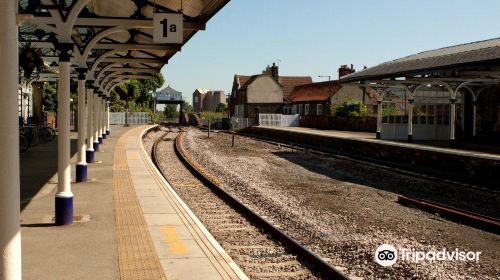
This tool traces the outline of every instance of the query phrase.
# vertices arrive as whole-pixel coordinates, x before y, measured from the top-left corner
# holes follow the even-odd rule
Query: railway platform
[[[247,279],[244,274],[157,171],[141,145],[141,134],[148,126],[125,128],[113,125],[111,134],[95,155],[96,162],[88,166],[89,180],[83,183],[72,183],[74,196],[74,224],[69,226],[55,226],[53,197],[57,190],[57,166],[51,166],[46,159],[57,156],[57,142],[33,148],[31,156],[27,152],[21,160],[21,171],[23,179],[21,186],[21,217],[23,261],[23,279],[68,279],[68,275],[75,279]],[[73,179],[75,174],[75,167],[76,155],[71,158]],[[76,134],[71,137],[76,143]]]
[[[357,156],[364,160],[369,160],[389,162],[396,166],[428,173],[432,175],[498,190],[497,182],[493,179],[500,171],[500,154],[486,151],[470,150],[437,146],[432,144],[410,143],[376,139],[374,133],[357,132],[349,131],[321,130],[301,127],[281,127],[258,126],[247,128],[245,132],[262,137],[272,138],[281,141],[294,143],[319,148],[331,152],[343,153],[353,156]]]

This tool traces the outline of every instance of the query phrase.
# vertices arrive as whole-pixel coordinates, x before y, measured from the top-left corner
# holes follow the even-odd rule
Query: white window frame
[[[194,103],[198,103],[198,96],[195,96],[194,99]]]
[[[316,111],[317,115],[322,115],[323,112],[322,107],[323,107],[322,104],[317,104],[317,108],[316,108],[317,110]]]
[[[310,113],[310,104],[305,104],[304,109],[304,115],[309,115]]]

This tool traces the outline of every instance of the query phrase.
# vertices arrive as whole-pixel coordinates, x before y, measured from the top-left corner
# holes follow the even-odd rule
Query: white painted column
[[[58,191],[56,195],[55,210],[56,210],[55,221],[56,225],[67,225],[73,223],[73,195],[71,191],[70,155],[70,67],[71,67],[69,51],[73,50],[73,44],[69,43],[60,43],[56,45],[59,52],[59,70],[58,93],[58,181]]]
[[[20,219],[20,182],[19,159],[19,138],[18,115],[18,82],[19,78],[18,67],[18,28],[16,24],[16,14],[18,1],[10,0],[8,1],[0,1],[0,66],[0,82],[3,94],[0,103],[0,130],[3,134],[0,138],[0,154],[2,158],[0,164],[0,279],[11,280],[21,280],[21,242]]]
[[[477,110],[477,101],[475,100],[471,101],[473,102],[473,137],[477,136],[476,135],[476,126]]]
[[[105,106],[104,95],[101,95],[101,101],[100,105],[101,111],[101,136],[104,143],[104,139],[106,139],[105,130]]]
[[[107,104],[106,109],[106,134],[109,135],[110,135],[110,104]]]
[[[94,118],[93,122],[94,122],[93,128],[93,132],[94,138],[93,136],[94,146],[94,150],[95,152],[99,151],[98,124],[98,119],[99,121],[98,114],[99,109],[98,104],[98,91],[96,90],[94,90],[93,102],[94,110],[93,118]]]
[[[408,142],[412,142],[413,138],[413,104],[414,100],[413,99],[409,99],[408,102],[409,102],[408,121]]]
[[[85,84],[86,68],[77,68],[78,74],[78,140],[77,144],[78,154],[78,161],[76,167],[76,182],[87,182],[87,173],[86,150],[86,145],[85,143],[87,126],[86,123],[86,112],[85,99],[86,91]]]
[[[381,138],[382,122],[382,110],[383,112],[382,104],[382,100],[378,100],[377,103],[377,123],[376,138],[379,139]]]
[[[450,100],[450,139],[453,143],[455,140],[455,130],[456,112],[456,99],[452,98]]]
[[[88,120],[87,127],[87,150],[86,154],[87,162],[89,163],[93,163],[94,161],[94,150],[93,146],[94,140],[93,126],[94,126],[93,122],[94,118],[93,106],[94,102],[93,97],[94,97],[93,88],[89,88],[88,90],[87,88],[87,122]]]
[[[97,116],[98,114],[98,140],[101,145],[103,143],[102,134],[102,122],[103,118],[102,109],[102,92],[100,92],[97,100],[98,111]]]

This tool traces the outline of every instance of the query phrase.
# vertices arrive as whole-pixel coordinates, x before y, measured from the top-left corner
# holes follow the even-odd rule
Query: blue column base
[[[102,137],[98,137],[98,143],[101,144],[103,143],[103,138]]]
[[[99,151],[99,142],[94,142],[93,144],[93,148],[95,152]]]
[[[106,130],[106,135],[110,135],[110,131],[108,130]]]
[[[92,150],[87,150],[86,153],[86,157],[87,163],[93,163],[95,162],[94,155],[94,151]]]
[[[413,139],[412,135],[408,135],[408,141],[410,144],[413,140]]]
[[[86,182],[87,180],[87,166],[86,164],[84,165],[77,164],[76,167],[76,182]]]
[[[103,140],[107,138],[107,136],[104,132],[102,135],[102,138]]]
[[[381,133],[380,132],[376,132],[376,139],[381,139]]]
[[[56,226],[69,225],[73,224],[73,197],[57,197],[56,195],[55,202],[55,222]]]

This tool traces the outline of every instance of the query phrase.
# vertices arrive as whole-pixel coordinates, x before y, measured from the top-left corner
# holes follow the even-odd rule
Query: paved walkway
[[[301,127],[286,127],[264,126],[260,126],[264,128],[287,131],[317,135],[339,138],[351,139],[355,140],[371,142],[375,142],[383,144],[404,147],[408,147],[414,149],[428,150],[474,157],[500,160],[500,155],[498,154],[476,151],[467,150],[456,148],[439,147],[437,146],[429,145],[418,143],[409,143],[387,140],[376,139],[375,133],[360,132],[352,131],[327,130],[323,130]]]
[[[169,279],[243,279],[247,278],[157,171],[140,145],[140,134],[147,126],[126,129],[120,126],[112,126],[110,136],[96,154],[96,163],[88,165],[89,182],[73,184],[75,223],[70,226],[56,227],[53,222],[54,208],[54,197],[57,190],[56,157],[56,142],[38,146],[22,156],[21,164],[22,182],[22,221],[23,279]],[[76,159],[75,154],[71,160],[73,178]]]

